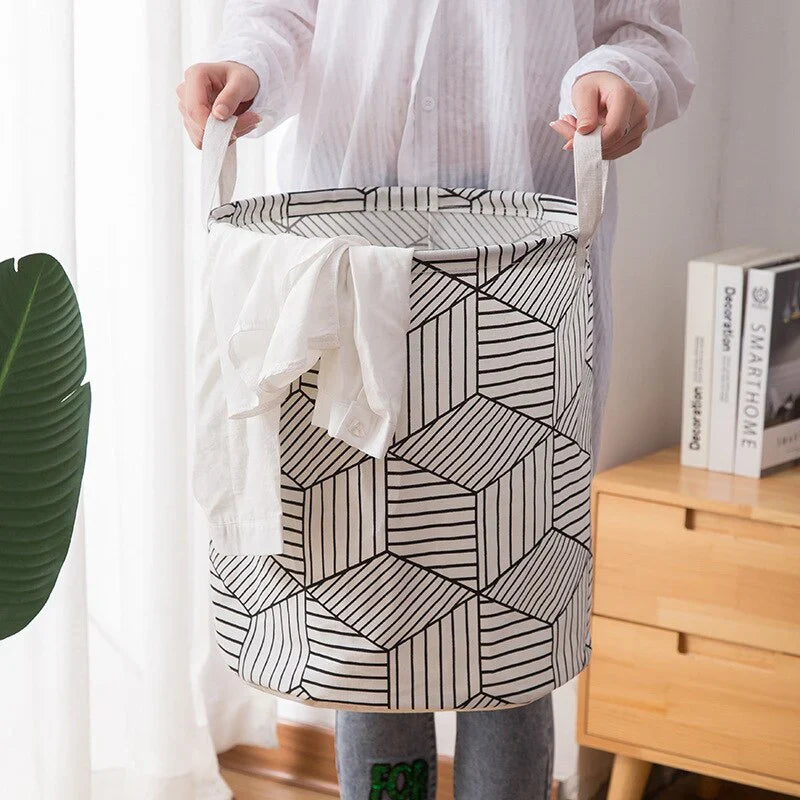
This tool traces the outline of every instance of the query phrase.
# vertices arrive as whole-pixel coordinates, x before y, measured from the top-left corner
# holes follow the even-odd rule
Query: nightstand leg
[[[641,800],[651,768],[651,763],[623,755],[617,753],[615,757],[608,791],[607,800]]]

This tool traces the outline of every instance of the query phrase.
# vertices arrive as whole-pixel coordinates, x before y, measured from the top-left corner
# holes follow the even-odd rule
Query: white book
[[[732,473],[735,467],[736,427],[743,317],[743,297],[746,270],[776,265],[799,259],[800,255],[780,252],[760,247],[741,247],[719,255],[716,269],[710,400],[709,406],[710,418],[708,436],[708,469]]]
[[[766,470],[800,458],[800,401],[800,324],[800,261],[787,264],[748,271],[747,278],[736,433],[735,473],[741,475],[758,478]]]
[[[681,465],[704,468],[708,467],[712,357],[712,346],[714,326],[714,299],[717,262],[726,262],[739,248],[712,254],[689,262],[687,273],[686,314],[684,353],[684,368],[682,393],[681,442]]]

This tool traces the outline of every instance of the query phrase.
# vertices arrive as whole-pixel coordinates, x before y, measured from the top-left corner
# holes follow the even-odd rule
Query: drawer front
[[[595,580],[594,610],[598,614],[800,655],[800,529],[603,493],[596,497]]]
[[[589,671],[585,729],[592,735],[775,777],[800,781],[800,658],[597,616],[593,617],[593,653]]]

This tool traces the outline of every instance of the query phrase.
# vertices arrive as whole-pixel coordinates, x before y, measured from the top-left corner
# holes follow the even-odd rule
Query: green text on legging
[[[373,764],[371,771],[371,789],[369,800],[417,800],[427,800],[428,796],[427,791],[428,767],[427,762],[421,758],[409,763],[404,761],[394,765],[386,764]],[[402,776],[402,785],[398,786]]]

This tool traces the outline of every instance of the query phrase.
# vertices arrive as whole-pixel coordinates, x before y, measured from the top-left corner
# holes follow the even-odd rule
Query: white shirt
[[[211,59],[237,61],[255,69],[261,85],[251,109],[264,116],[255,136],[294,115],[292,130],[283,144],[281,181],[285,190],[374,185],[409,185],[530,190],[574,198],[573,157],[560,149],[563,141],[547,125],[561,113],[574,113],[570,90],[577,77],[590,71],[607,70],[627,80],[648,103],[650,130],[674,119],[685,109],[693,89],[696,67],[691,47],[680,32],[679,0],[384,0],[227,0],[223,30]],[[611,320],[609,263],[616,211],[614,175],[612,170],[604,218],[593,243],[595,374],[594,442],[597,449],[609,371]]]
[[[283,545],[281,490],[281,405],[291,392],[292,384],[320,361],[312,423],[373,458],[383,458],[392,441],[401,407],[406,377],[406,336],[410,321],[411,248],[372,246],[363,236],[306,237],[289,234],[269,235],[217,222],[209,232],[205,309],[197,342],[196,449],[193,483],[195,496],[206,513],[214,546],[221,554],[281,554]]]

